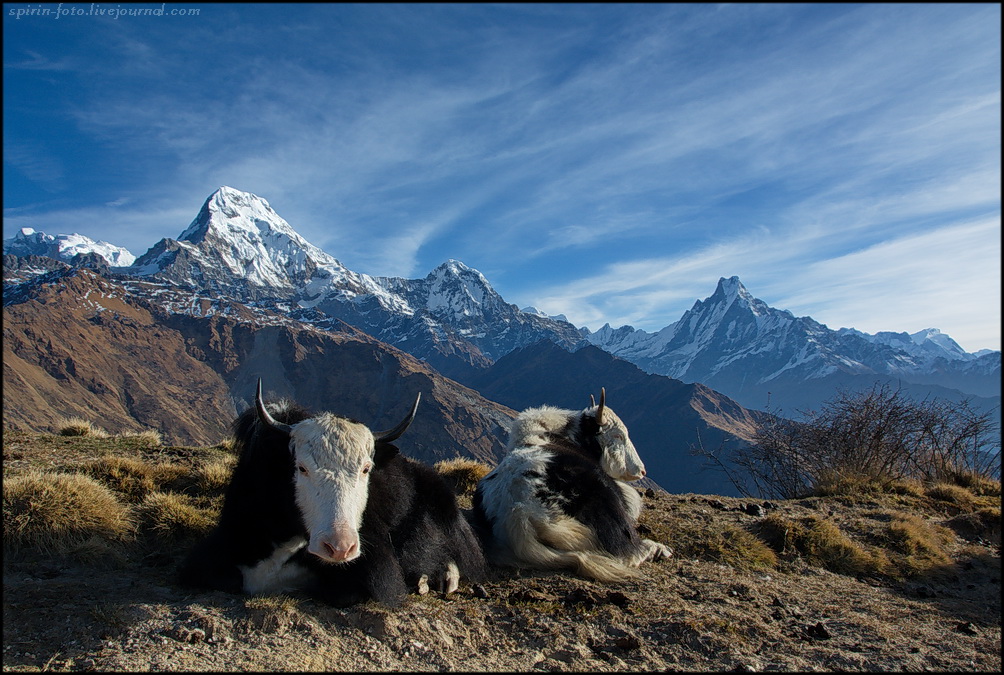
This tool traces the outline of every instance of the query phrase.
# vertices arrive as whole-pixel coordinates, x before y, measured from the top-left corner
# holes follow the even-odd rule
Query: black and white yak
[[[642,478],[646,472],[623,422],[605,404],[605,390],[601,390],[600,402],[578,412],[548,406],[526,409],[511,424],[507,455],[478,483],[473,500],[473,523],[483,541],[488,559],[496,564],[539,569],[569,569],[580,575],[602,581],[615,581],[636,576],[641,562],[670,557],[670,547],[639,536],[635,528],[642,504],[640,493],[627,483]]]
[[[459,510],[452,490],[437,470],[402,456],[392,442],[403,434],[413,420],[420,398],[420,393],[406,419],[390,430],[376,434],[359,422],[327,412],[314,416],[286,400],[264,406],[259,378],[255,405],[239,416],[232,428],[241,453],[224,497],[219,523],[189,554],[179,570],[179,580],[186,585],[254,594],[301,589],[333,605],[345,606],[370,599],[397,606],[410,591],[427,592],[431,587],[447,594],[457,589],[461,576],[473,582],[484,578],[485,563],[480,543]]]

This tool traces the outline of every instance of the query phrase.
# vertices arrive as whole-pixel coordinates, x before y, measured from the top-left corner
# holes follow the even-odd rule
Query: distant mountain
[[[62,234],[54,236],[26,227],[20,230],[15,236],[3,242],[3,253],[22,257],[31,255],[48,257],[66,262],[73,262],[76,257],[86,258],[91,255],[99,257],[109,266],[128,266],[134,262],[135,256],[126,249],[101,241],[96,241],[79,234]]]
[[[132,291],[130,286],[94,271],[57,264],[57,269],[25,279],[8,277],[9,292],[4,307],[4,426],[51,432],[62,417],[81,416],[113,432],[158,429],[168,443],[213,444],[223,439],[235,414],[250,404],[258,377],[263,377],[267,398],[288,396],[317,411],[329,410],[364,421],[377,429],[388,428],[401,419],[419,391],[423,397],[415,423],[400,443],[403,452],[429,462],[462,455],[494,464],[504,449],[507,423],[516,413],[444,377],[422,362],[345,324],[324,331],[260,309],[249,308],[224,299],[202,314],[172,312]]]
[[[589,406],[591,395],[598,397],[601,387],[606,388],[606,401],[625,423],[652,480],[670,492],[740,496],[722,472],[704,468],[705,460],[690,451],[695,448],[717,449],[721,445],[733,448],[751,438],[757,422],[765,415],[747,410],[729,398],[700,384],[686,384],[673,378],[645,373],[636,366],[591,345],[571,353],[550,342],[544,341],[509,353],[490,367],[465,382],[488,397],[516,410],[546,404],[577,410]]]
[[[261,197],[223,186],[208,198],[192,224],[176,239],[162,239],[123,273],[180,287],[291,312],[300,321],[320,324],[333,318],[345,321],[440,368],[447,374],[463,366],[483,367],[514,348],[546,337],[570,347],[582,341],[576,328],[567,322],[525,313],[504,301],[480,273],[455,260],[446,261],[423,279],[410,280],[391,277],[373,277],[348,270],[340,262],[303,239]]]
[[[531,306],[522,310],[504,300],[481,273],[456,260],[448,260],[421,279],[378,277],[354,272],[301,236],[261,198],[226,186],[211,194],[189,226],[175,239],[163,239],[126,267],[124,255],[113,257],[111,244],[70,245],[79,235],[50,236],[26,230],[6,242],[4,303],[18,302],[31,278],[61,273],[45,260],[92,268],[119,284],[132,297],[169,314],[203,319],[214,318],[339,333],[351,326],[426,363],[456,381],[475,382],[508,354],[546,341],[573,353],[589,343],[639,367],[644,372],[708,386],[748,408],[776,410],[789,415],[819,407],[840,389],[862,389],[882,381],[918,397],[935,396],[954,400],[975,395],[977,407],[991,410],[1000,403],[1000,351],[969,354],[936,328],[912,334],[888,332],[871,335],[847,328],[832,330],[812,319],[770,307],[747,291],[738,277],[722,278],[712,296],[696,302],[680,319],[655,333],[607,325],[595,332],[575,327],[561,315],[549,316]]]
[[[653,334],[626,326],[614,329],[607,325],[594,333],[582,328],[585,340],[641,367],[646,372],[665,375],[689,382],[699,382],[729,395],[747,407],[762,408],[769,403],[786,411],[815,408],[841,387],[867,387],[876,381],[890,382],[922,396],[930,394],[957,399],[967,394],[987,398],[986,408],[1000,403],[1000,352],[993,352],[979,356],[967,353],[950,338],[934,328],[911,335],[882,332],[873,336],[851,329],[832,330],[808,317],[795,317],[790,311],[774,309],[750,294],[737,277],[721,278],[713,295],[697,303],[676,322]]]

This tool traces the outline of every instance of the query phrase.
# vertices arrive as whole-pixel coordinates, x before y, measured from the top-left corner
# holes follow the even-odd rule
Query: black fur
[[[543,477],[538,472],[526,472],[528,480],[539,482],[535,495],[540,502],[559,509],[565,514],[576,519],[594,532],[601,547],[613,556],[624,557],[633,554],[641,545],[641,539],[628,512],[624,495],[617,482],[602,469],[601,462],[603,450],[598,439],[600,428],[594,415],[585,414],[573,418],[559,433],[546,435],[547,443],[540,448],[550,455]],[[486,546],[491,542],[494,520],[489,518],[484,510],[482,485],[480,481],[474,493],[471,521],[474,530]],[[493,473],[483,480],[490,480],[496,477]]]
[[[322,560],[302,549],[289,560],[310,569],[311,578],[306,591],[334,605],[345,606],[371,598],[389,605],[398,605],[423,574],[428,575],[430,588],[443,590],[448,561],[456,562],[462,577],[470,581],[484,580],[485,564],[479,542],[457,507],[453,491],[436,470],[405,457],[392,445],[378,442],[360,534],[360,557],[348,563],[334,564]],[[189,586],[241,592],[244,583],[238,565],[253,565],[270,556],[276,546],[298,536],[309,537],[295,501],[294,464],[287,436],[260,423],[253,407],[237,418],[232,428],[242,450],[225,496],[219,523],[207,537],[193,548],[179,569],[179,582]],[[270,412],[279,423],[294,424],[311,416],[298,406],[277,407],[269,405]]]

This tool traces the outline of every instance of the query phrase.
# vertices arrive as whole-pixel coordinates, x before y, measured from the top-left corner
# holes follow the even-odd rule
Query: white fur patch
[[[288,563],[289,559],[307,543],[303,537],[296,537],[276,547],[271,556],[260,561],[252,566],[239,566],[243,579],[243,589],[246,594],[270,593],[290,591],[300,588],[307,577],[307,569],[295,563]]]
[[[544,447],[549,441],[548,436],[561,435],[567,427],[573,434],[579,417],[595,413],[595,408],[575,411],[546,406],[524,410],[510,425],[509,450],[497,467],[480,482],[483,512],[493,524],[493,536],[487,554],[497,564],[549,569],[570,568],[583,575],[603,581],[622,579],[637,574],[632,568],[644,561],[672,555],[668,547],[645,539],[636,553],[621,561],[601,550],[595,532],[579,521],[564,514],[553,498],[546,505],[536,494],[544,486],[547,466],[553,454]],[[640,479],[645,473],[644,466],[628,435],[626,426],[609,408],[605,408],[598,440],[603,452],[600,463],[603,470],[615,480],[624,497],[627,515],[633,525],[642,509],[642,499],[637,490],[625,482]],[[581,439],[568,438],[575,443]]]
[[[310,534],[308,551],[329,560],[330,547],[339,551],[355,544],[355,550],[345,561],[360,556],[358,534],[368,497],[369,474],[366,468],[371,467],[375,450],[375,441],[372,433],[366,426],[328,413],[295,424],[290,438],[296,464],[295,483],[297,504]]]

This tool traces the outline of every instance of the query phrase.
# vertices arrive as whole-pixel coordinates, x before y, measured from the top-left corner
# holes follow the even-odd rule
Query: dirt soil
[[[940,574],[905,582],[846,576],[790,559],[767,571],[744,571],[712,561],[676,556],[664,562],[643,564],[639,580],[609,586],[562,574],[497,569],[494,580],[477,587],[466,584],[449,597],[411,595],[401,608],[391,609],[371,603],[340,610],[297,596],[250,597],[189,591],[173,584],[172,573],[183,551],[165,550],[136,563],[85,564],[54,559],[4,563],[3,666],[5,671],[72,670],[131,671],[624,671],[687,670],[716,671],[1001,671],[1000,546],[988,543],[981,549],[960,541],[958,560]],[[757,517],[740,510],[742,500],[694,495],[674,495],[648,490],[642,521],[655,530],[667,516],[697,522],[743,524]],[[838,521],[849,506],[826,500],[778,501],[779,512],[794,517],[821,513]]]

